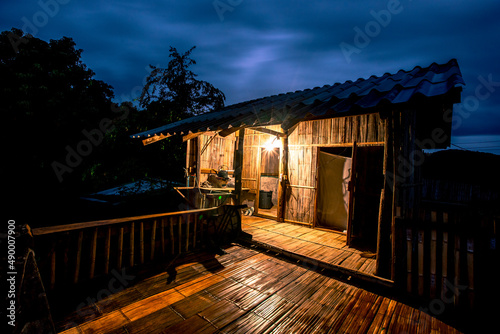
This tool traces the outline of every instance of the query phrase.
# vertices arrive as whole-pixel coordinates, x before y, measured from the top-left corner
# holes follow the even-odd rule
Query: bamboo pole
[[[417,260],[418,266],[418,294],[423,297],[424,289],[424,231],[419,229],[418,234],[418,262]]]
[[[442,300],[446,300],[447,285],[448,273],[448,264],[447,266],[448,260],[448,232],[444,231],[443,232],[443,236],[442,257],[442,273],[441,294],[441,298]]]
[[[139,227],[140,227],[139,232],[139,237],[140,263],[143,264],[144,262],[144,224],[141,220]]]
[[[407,292],[411,293],[412,289],[412,229],[408,227],[406,231],[407,238],[406,236],[407,244],[407,257],[406,261],[407,265]]]
[[[90,263],[89,278],[91,279],[94,277],[95,269],[96,256],[97,238],[97,228],[95,228],[93,232],[90,249]]]
[[[397,252],[400,251],[396,249],[396,216],[400,216],[396,212],[399,203],[398,196],[400,196],[399,192],[399,183],[398,179],[399,175],[399,160],[398,162],[400,151],[399,147],[400,141],[400,128],[401,116],[398,111],[393,112],[391,134],[392,142],[392,166],[393,182],[392,186],[391,225],[391,259],[390,263],[391,267],[391,280],[396,281],[396,264]]]
[[[357,152],[357,143],[353,141],[352,154],[352,160],[351,175],[349,183],[349,197],[347,217],[347,243],[348,247],[351,243],[352,233],[352,226],[354,211],[354,205],[356,186],[355,188],[356,177],[356,173],[357,167],[356,169],[357,162],[356,158]]]
[[[111,227],[108,227],[106,233],[105,245],[104,254],[104,262],[105,260],[104,267],[104,273],[105,275],[109,273],[110,252],[110,248],[111,232]]]
[[[460,249],[461,245],[460,244],[461,240],[460,239],[460,235],[457,233],[455,236],[455,246],[454,255],[455,257],[454,262],[455,266],[454,271],[454,289],[453,293],[454,297],[454,302],[455,306],[458,306],[459,302],[459,298],[460,292],[458,288],[460,283],[461,283],[460,278],[460,265],[461,267]]]
[[[68,232],[64,233],[64,246],[63,261],[63,265],[64,271],[62,280],[66,282],[68,279],[68,274],[69,268],[68,264],[69,260],[68,255],[69,254],[70,234],[71,233]]]
[[[77,247],[76,259],[75,264],[75,270],[74,274],[73,281],[75,284],[78,282],[80,266],[81,256],[82,248],[83,236],[83,232],[81,229],[78,234]]]
[[[182,237],[182,217],[180,214],[178,217],[178,233],[179,249],[178,247],[179,255],[182,251],[182,241],[181,243]]]
[[[118,243],[118,250],[117,267],[119,270],[122,266],[123,250],[124,233],[124,229],[122,226],[119,230]]]
[[[235,142],[236,146],[234,150],[233,163],[235,183],[234,200],[234,204],[237,205],[241,204],[242,185],[241,181],[242,173],[243,160],[244,150],[244,142],[245,128],[243,128],[238,131],[238,138]]]
[[[392,153],[391,143],[392,139],[392,118],[389,116],[384,119],[384,149],[383,168],[382,172],[384,177],[384,184],[381,190],[379,207],[379,211],[377,231],[377,247],[376,270],[377,275],[386,277],[390,272],[390,268],[388,265],[391,254],[390,243],[390,231],[392,207],[392,189],[389,180],[389,173],[391,173],[392,159],[391,155]]]
[[[474,309],[474,240],[471,236],[467,240],[467,270],[468,276],[469,298],[469,305],[470,309]]]
[[[161,243],[162,255],[165,255],[165,218],[162,218],[161,221],[161,227],[160,231],[161,235]]]
[[[430,267],[430,297],[435,299],[436,295],[436,279],[437,257],[437,233],[436,229],[433,228],[431,231],[430,252],[430,262],[431,260]]]
[[[170,220],[170,231],[171,249],[171,254],[174,255],[175,253],[174,236],[173,228],[174,222],[174,217],[171,217]]]
[[[55,286],[56,277],[55,279],[56,271],[56,241],[53,241],[50,256],[50,264],[51,262],[50,269],[50,289],[53,290]]]
[[[190,221],[191,215],[187,215],[189,216],[186,216],[186,244],[185,251],[188,252],[189,244],[189,239],[190,225]]]
[[[130,267],[133,267],[134,265],[134,242],[135,244],[134,235],[135,224],[133,221],[130,225],[130,244],[129,261]]]
[[[153,260],[156,246],[156,233],[157,225],[157,221],[156,218],[153,222],[151,234],[151,247],[150,256],[150,260]]]
[[[194,217],[193,235],[193,248],[196,248],[196,238],[197,230],[198,218],[198,214],[195,214]]]

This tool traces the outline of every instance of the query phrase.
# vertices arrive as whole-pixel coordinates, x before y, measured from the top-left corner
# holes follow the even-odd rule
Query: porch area
[[[346,243],[346,234],[321,230],[295,224],[277,222],[273,220],[255,216],[242,216],[242,230],[252,236],[251,243],[299,260],[307,260],[316,266],[337,271],[349,275],[353,275],[359,278],[390,286],[392,281],[375,276],[376,264],[375,254],[361,249],[349,247]]]

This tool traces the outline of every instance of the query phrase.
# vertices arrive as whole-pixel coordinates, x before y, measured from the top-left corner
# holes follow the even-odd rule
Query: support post
[[[384,120],[384,155],[383,168],[384,184],[381,193],[379,209],[378,224],[377,247],[376,270],[377,275],[384,277],[389,277],[390,273],[389,259],[391,258],[391,232],[392,210],[392,191],[393,191],[391,177],[393,170],[392,166],[393,160],[392,156],[393,154],[392,142],[393,138],[392,114],[388,114]]]
[[[396,220],[397,212],[396,208],[399,203],[398,198],[399,195],[398,190],[400,186],[399,164],[400,146],[400,133],[401,115],[399,112],[395,111],[392,118],[393,124],[393,133],[392,131],[393,139],[393,150],[392,154],[393,162],[392,166],[393,168],[392,197],[392,202],[391,239],[391,280],[395,281],[397,273],[396,272],[396,262],[399,258],[397,260],[396,239]]]
[[[287,135],[280,137],[282,149],[281,151],[280,172],[279,170],[280,175],[278,191],[278,208],[277,217],[278,221],[284,221],[285,217],[286,207],[286,194],[288,178],[288,130]]]
[[[243,128],[238,131],[237,141],[236,139],[235,146],[233,164],[235,181],[234,202],[235,205],[240,205],[241,203],[242,185],[241,181],[242,175],[243,155],[244,146],[243,148],[244,141],[245,129]]]

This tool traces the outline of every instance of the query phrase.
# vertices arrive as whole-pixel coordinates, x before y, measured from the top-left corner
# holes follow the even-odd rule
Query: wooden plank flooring
[[[166,272],[144,279],[110,296],[93,302],[61,319],[55,319],[58,331],[66,334],[75,333],[336,333],[383,333],[387,332],[454,333],[458,331],[418,310],[391,299],[373,293],[300,266],[273,254],[234,244],[225,248],[226,255],[201,253],[176,261],[175,266],[177,274],[172,282]],[[89,300],[82,296],[82,301]]]
[[[375,275],[376,259],[362,256],[364,252],[357,249],[346,246],[346,236],[343,234],[313,229],[303,226],[285,223],[281,223],[271,220],[254,216],[242,216],[242,229],[247,233],[251,234],[253,240],[283,249],[301,255],[333,265],[372,276]]]

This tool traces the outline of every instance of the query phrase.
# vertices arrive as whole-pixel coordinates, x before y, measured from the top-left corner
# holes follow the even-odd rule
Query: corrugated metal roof
[[[434,63],[424,68],[417,66],[410,71],[400,70],[394,74],[386,73],[380,77],[372,76],[367,79],[360,78],[355,81],[348,81],[331,85],[281,94],[243,102],[227,106],[219,110],[196,116],[136,134],[130,137],[144,139],[155,136],[169,136],[177,134],[183,135],[200,132],[222,130],[234,127],[249,126],[260,126],[282,124],[282,128],[286,129],[301,120],[313,117],[328,117],[345,116],[351,113],[367,112],[371,109],[384,104],[391,104],[395,105],[409,102],[418,96],[429,97],[444,95],[454,88],[465,84],[462,77],[457,61],[453,59],[447,63],[439,65]]]

